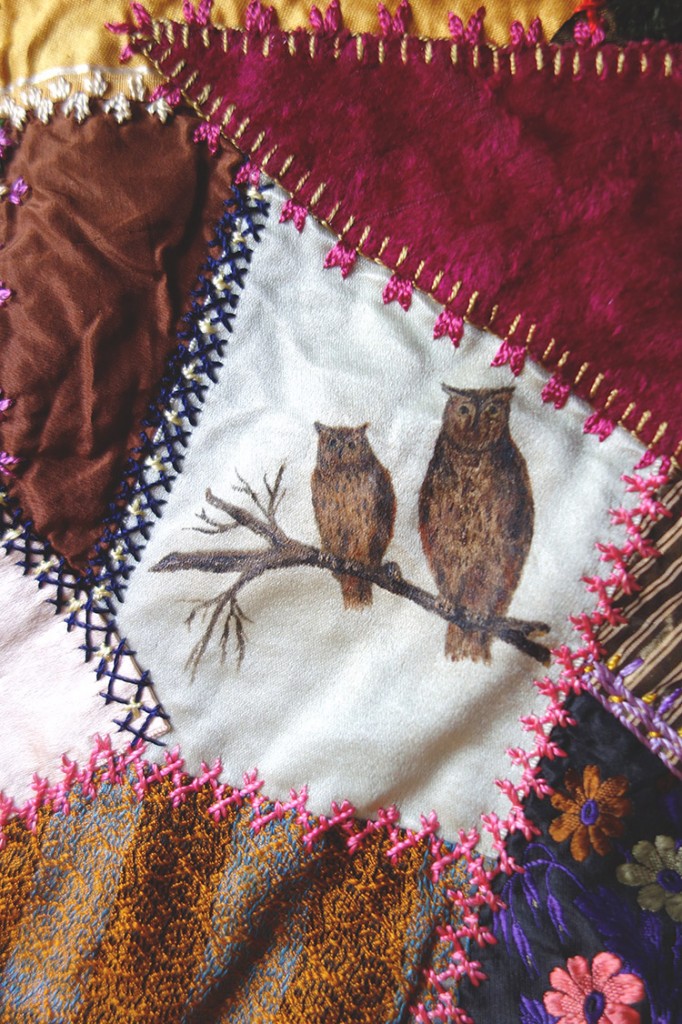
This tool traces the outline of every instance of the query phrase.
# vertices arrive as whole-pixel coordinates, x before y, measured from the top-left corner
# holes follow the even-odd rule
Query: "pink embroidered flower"
[[[551,972],[549,979],[553,988],[544,994],[543,1000],[546,1010],[558,1018],[557,1024],[640,1024],[640,1013],[633,1009],[633,1005],[645,997],[644,984],[635,974],[619,973],[623,965],[618,957],[606,951],[596,954],[591,965],[583,956],[570,957],[566,965],[567,970],[557,967]]]
[[[285,203],[282,209],[279,222],[284,223],[292,221],[298,232],[302,232],[307,216],[307,212],[305,207],[298,205],[290,198]]]
[[[25,196],[28,191],[28,186],[23,177],[18,177],[12,185],[8,197],[9,202],[15,205],[21,205],[23,197]]]
[[[12,294],[11,290],[3,283],[5,282],[0,281],[0,307],[5,306],[7,302],[10,298]]]

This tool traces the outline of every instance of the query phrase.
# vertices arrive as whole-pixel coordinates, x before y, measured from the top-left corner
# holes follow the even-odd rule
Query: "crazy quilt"
[[[384,1024],[671,1024],[682,1019],[682,728],[680,534],[682,425],[679,356],[682,207],[679,201],[681,22],[673,4],[498,2],[489,9],[397,4],[132,3],[9,7],[2,15],[0,329],[0,665],[4,734],[0,757],[0,1021]]]

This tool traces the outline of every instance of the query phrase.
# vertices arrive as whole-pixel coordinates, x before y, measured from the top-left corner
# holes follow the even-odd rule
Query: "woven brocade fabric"
[[[682,1024],[682,892],[681,301],[682,24],[675,2],[497,0],[489,5],[238,0],[58,3],[4,4],[0,27],[0,1022],[17,1024]]]

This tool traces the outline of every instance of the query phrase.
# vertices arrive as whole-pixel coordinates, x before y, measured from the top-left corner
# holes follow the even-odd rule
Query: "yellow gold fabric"
[[[374,1024],[395,1019],[402,1008],[423,998],[423,968],[444,969],[450,943],[433,942],[437,925],[457,924],[457,911],[446,895],[449,888],[467,887],[463,862],[448,868],[438,883],[433,883],[425,841],[406,849],[396,864],[388,857],[392,841],[385,829],[373,833],[351,856],[343,830],[332,830],[310,852],[292,813],[254,833],[251,807],[231,808],[218,823],[207,813],[215,794],[207,786],[174,808],[170,780],[150,785],[140,802],[134,790],[135,777],[130,771],[119,785],[96,780],[97,798],[72,791],[68,816],[41,809],[33,834],[18,820],[5,825],[6,844],[0,855],[0,1024],[36,1021],[113,1024],[202,1022],[216,1024],[292,1024],[324,1020],[326,1024]]]
[[[104,23],[127,20],[130,11],[129,0],[20,0],[5,0],[0,9],[0,72],[3,86],[57,67],[67,68],[82,64],[116,66],[121,45],[120,39],[105,30]],[[507,42],[510,23],[517,18],[526,25],[536,16],[541,17],[548,38],[569,18],[575,7],[575,0],[492,0],[486,6],[485,28],[488,40],[500,43]],[[453,9],[466,21],[479,5],[478,0],[436,0],[420,3],[414,0],[409,28],[412,33],[425,36],[447,36],[448,11]],[[342,0],[343,24],[353,32],[377,31],[377,0]],[[307,25],[312,0],[273,0],[280,26],[287,30]],[[213,14],[214,22],[230,26],[243,26],[247,0],[215,0]],[[155,18],[181,18],[182,0],[147,0],[146,6]],[[397,6],[396,0],[388,0],[387,6],[392,10]],[[318,5],[324,12],[327,0],[319,0]]]

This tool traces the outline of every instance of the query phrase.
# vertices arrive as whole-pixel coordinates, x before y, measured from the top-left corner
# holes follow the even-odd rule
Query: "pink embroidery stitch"
[[[10,298],[12,294],[11,290],[3,283],[5,282],[0,281],[0,308],[4,306]]]
[[[260,184],[260,169],[249,160],[246,160],[236,173],[235,178],[235,184],[239,185],[243,184],[247,184],[253,187],[258,188]]]
[[[265,6],[258,0],[250,0],[245,15],[245,22],[247,30],[258,35],[265,35],[273,29],[275,12],[272,6]]]
[[[570,385],[558,374],[554,374],[544,387],[541,393],[542,402],[553,402],[555,409],[562,409],[566,404],[570,395]]]
[[[409,310],[412,299],[413,286],[411,281],[394,273],[389,280],[383,290],[382,297],[385,305],[396,300],[401,307],[405,311]]]
[[[329,269],[337,266],[341,268],[341,275],[344,280],[353,268],[357,258],[357,254],[356,250],[346,245],[342,241],[338,241],[327,254],[324,261],[324,268]]]
[[[312,27],[316,34],[322,36],[332,36],[336,34],[341,30],[342,24],[342,18],[339,0],[331,0],[327,7],[324,18],[317,6],[313,4],[310,11],[309,18]]]
[[[434,326],[433,337],[435,339],[446,336],[450,337],[454,347],[458,348],[464,333],[464,321],[462,317],[457,315],[450,310],[445,309],[438,316]]]
[[[583,426],[583,432],[595,434],[599,437],[600,443],[608,438],[614,430],[615,424],[609,419],[603,416],[599,413],[595,412],[588,417]]]
[[[471,45],[478,45],[482,40],[484,18],[485,16],[485,7],[480,7],[470,18],[465,28],[461,18],[450,11],[448,17],[448,23],[450,34],[454,42],[459,43],[465,42]]]
[[[295,204],[292,199],[287,199],[283,206],[279,221],[281,223],[292,221],[298,232],[302,232],[307,216],[307,211],[305,207]]]
[[[407,33],[407,27],[411,14],[411,9],[408,0],[401,0],[394,16],[392,17],[386,6],[381,1],[378,5],[378,17],[381,33],[384,38],[389,38],[395,36],[401,36]]]
[[[518,376],[524,367],[527,351],[525,346],[512,343],[508,339],[504,339],[498,351],[490,364],[495,367],[509,364],[511,371],[514,376]]]
[[[174,87],[167,83],[162,83],[153,90],[150,96],[150,100],[154,102],[160,99],[165,100],[169,106],[175,108],[181,103],[182,97],[181,91],[178,87]]]
[[[519,21],[514,21],[510,28],[510,37],[511,45],[519,50],[536,45],[542,41],[544,36],[542,24],[540,19],[536,17],[531,23],[528,30],[524,31],[523,24]]]
[[[213,0],[200,0],[196,11],[191,0],[183,0],[183,15],[188,24],[195,23],[201,26],[207,25],[210,19]]]
[[[220,134],[221,134],[219,126],[205,122],[195,129],[193,136],[193,141],[196,142],[206,141],[210,152],[213,156],[217,153],[219,146]]]

